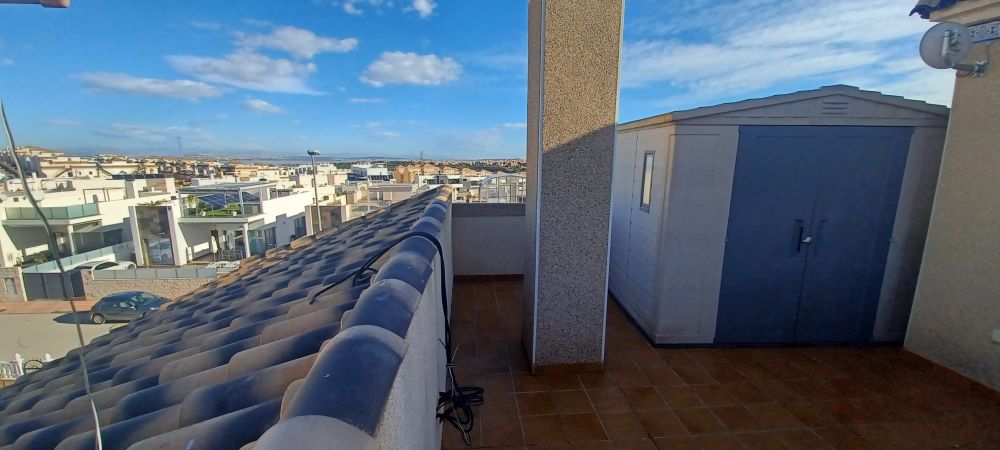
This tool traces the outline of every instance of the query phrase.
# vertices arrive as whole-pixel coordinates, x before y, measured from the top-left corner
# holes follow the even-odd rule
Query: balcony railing
[[[189,218],[236,218],[253,216],[262,214],[262,207],[258,204],[245,204],[241,207],[235,204],[231,206],[220,208],[201,208],[181,207],[182,217]]]
[[[96,203],[61,207],[42,207],[41,210],[47,219],[73,219],[100,215],[99,209]],[[41,220],[35,209],[29,207],[11,207],[6,209],[6,220]]]

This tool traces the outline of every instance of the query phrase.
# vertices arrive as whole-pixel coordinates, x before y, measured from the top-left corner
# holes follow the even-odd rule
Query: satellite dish
[[[924,62],[931,67],[941,69],[956,68],[970,53],[972,44],[970,30],[961,24],[950,22],[945,22],[936,25],[927,31],[920,42],[920,55]]]

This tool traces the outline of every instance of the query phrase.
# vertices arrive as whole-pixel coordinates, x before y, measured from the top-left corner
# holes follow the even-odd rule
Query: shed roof
[[[380,417],[402,357],[399,350],[414,309],[429,280],[436,251],[431,243],[421,238],[408,239],[385,257],[369,287],[346,283],[323,293],[324,288],[346,278],[384,248],[412,230],[439,237],[448,211],[450,188],[444,187],[412,198],[378,214],[267,252],[267,256],[243,261],[239,270],[182,297],[178,303],[115,330],[84,347],[105,448],[164,448],[192,443],[194,448],[237,449],[255,440],[279,420],[321,410],[372,435],[372,419]],[[0,391],[0,449],[93,449],[94,435],[90,406],[85,392],[77,349]],[[320,383],[333,383],[320,400],[296,395],[299,379],[303,390]],[[340,389],[365,399],[364,407],[342,400]]]
[[[619,131],[626,131],[645,127],[685,121],[697,118],[729,114],[738,112],[771,107],[784,104],[799,102],[826,97],[841,96],[886,105],[891,107],[915,111],[921,113],[936,116],[947,117],[950,109],[946,106],[931,104],[923,101],[907,99],[900,96],[887,95],[880,92],[862,90],[854,86],[842,85],[832,85],[811,90],[807,90],[761,98],[740,101],[662,114],[621,124],[617,127]]]

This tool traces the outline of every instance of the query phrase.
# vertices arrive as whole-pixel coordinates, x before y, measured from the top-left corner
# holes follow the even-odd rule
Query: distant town
[[[4,278],[6,301],[75,297],[95,299],[122,287],[123,278],[156,279],[170,297],[202,284],[239,266],[240,261],[285,245],[294,240],[382,210],[423,191],[445,185],[452,186],[456,202],[523,202],[525,192],[524,159],[448,160],[343,159],[319,154],[252,160],[199,157],[139,157],[108,154],[85,156],[37,147],[19,147],[16,162],[8,152],[0,160],[0,278]],[[51,228],[56,251],[73,279],[72,293],[51,280],[58,271],[39,213],[30,205],[18,174],[18,163]]]

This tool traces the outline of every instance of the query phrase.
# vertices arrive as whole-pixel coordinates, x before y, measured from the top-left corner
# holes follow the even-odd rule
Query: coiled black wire
[[[369,284],[376,271],[371,266],[392,249],[407,239],[414,237],[420,237],[429,241],[434,245],[439,256],[442,313],[444,317],[445,336],[442,343],[446,356],[446,390],[439,393],[436,416],[441,422],[447,422],[456,428],[461,434],[465,444],[471,447],[471,433],[475,424],[473,407],[484,403],[484,388],[472,386],[463,387],[459,384],[454,373],[455,364],[451,333],[445,257],[442,244],[435,236],[423,231],[410,231],[369,258],[363,265],[350,274],[318,291],[310,296],[309,304],[313,304],[318,296],[349,280],[353,280],[351,285],[358,286]]]

